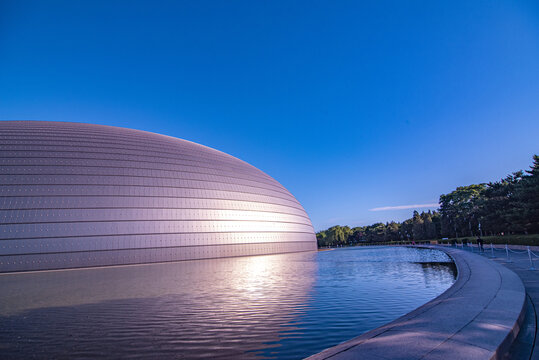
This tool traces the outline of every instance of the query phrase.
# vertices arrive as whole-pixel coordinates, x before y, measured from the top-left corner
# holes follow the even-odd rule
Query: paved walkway
[[[508,259],[506,252],[501,246],[493,251],[490,250],[490,245],[485,245],[485,252],[480,255],[490,258],[496,262],[501,264],[512,270],[520,277],[524,284],[527,293],[526,314],[525,321],[521,326],[521,330],[517,338],[510,351],[509,359],[518,360],[530,359],[539,360],[539,354],[538,343],[536,338],[537,328],[537,321],[539,308],[539,259],[532,254],[532,261],[531,263],[525,246],[511,246]],[[533,247],[533,252],[539,255],[537,249]],[[532,265],[538,270],[531,270]],[[472,249],[464,247],[469,251]],[[477,249],[472,250],[477,253]]]
[[[502,358],[510,349],[525,315],[525,291],[522,281],[514,272],[484,256],[453,248],[442,248],[454,258],[459,272],[458,278],[453,286],[437,298],[406,315],[388,324],[312,356],[308,360],[335,359],[483,359]]]

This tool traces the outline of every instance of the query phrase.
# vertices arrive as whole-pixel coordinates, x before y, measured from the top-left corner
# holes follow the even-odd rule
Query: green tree
[[[435,238],[439,238],[443,237],[440,235],[442,234],[441,229],[441,214],[437,211],[433,211],[432,214],[432,221],[435,226],[436,234]]]
[[[432,214],[429,209],[429,211],[427,212],[423,212],[421,213],[421,217],[423,221],[424,227],[424,231],[425,239],[436,239],[437,237],[437,233],[436,226],[433,221],[432,218]]]
[[[350,238],[352,243],[355,244],[365,240],[364,236],[365,232],[365,228],[363,227],[355,227],[350,230],[352,230],[352,234]]]
[[[371,242],[380,242],[385,241],[385,225],[382,223],[376,223],[366,227],[365,232],[367,240]]]
[[[445,235],[453,236],[474,235],[474,228],[477,228],[479,213],[478,201],[486,187],[486,184],[474,184],[472,185],[459,187],[449,194],[444,194],[440,196],[440,211],[442,219],[442,223]]]
[[[386,241],[399,241],[400,239],[400,228],[399,224],[393,221],[391,221],[385,225],[385,233]]]
[[[412,219],[408,219],[401,223],[401,236],[402,240],[413,240],[413,223]]]
[[[412,218],[412,229],[413,239],[416,240],[421,240],[425,239],[424,222],[422,218],[418,212],[414,210]]]
[[[482,232],[486,234],[496,234],[508,231],[518,231],[518,225],[513,224],[514,220],[511,215],[513,206],[515,189],[521,180],[523,175],[523,171],[518,171],[497,182],[492,182],[488,183],[482,195],[477,201],[479,217],[482,226]]]
[[[537,233],[539,232],[539,155],[533,155],[533,165],[526,171],[527,175],[522,176],[521,180],[515,187],[512,205],[512,210],[509,215],[509,218],[522,229],[526,232]]]
[[[318,248],[330,246],[329,245],[326,232],[326,231],[321,231],[316,234],[317,242]]]

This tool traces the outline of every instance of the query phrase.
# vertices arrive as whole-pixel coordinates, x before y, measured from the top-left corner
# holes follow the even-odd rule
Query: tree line
[[[374,242],[427,240],[445,238],[456,238],[465,236],[517,234],[539,234],[539,156],[534,154],[532,167],[528,170],[515,172],[498,181],[458,187],[453,191],[447,194],[442,194],[439,199],[440,208],[435,211],[420,212],[414,211],[412,217],[402,222],[377,223],[366,226],[353,227],[336,225],[316,234],[319,247],[353,245],[362,242]]]

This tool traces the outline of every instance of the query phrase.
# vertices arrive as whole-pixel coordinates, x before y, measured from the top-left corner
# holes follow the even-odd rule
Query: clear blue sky
[[[371,211],[375,208],[436,203],[440,194],[452,191],[456,186],[499,179],[510,172],[529,167],[533,153],[539,153],[539,2],[535,1],[197,1],[0,1],[0,118],[85,122],[141,129],[191,140],[237,156],[273,176],[292,192],[305,207],[317,231],[335,224],[354,226],[410,217],[412,209]]]

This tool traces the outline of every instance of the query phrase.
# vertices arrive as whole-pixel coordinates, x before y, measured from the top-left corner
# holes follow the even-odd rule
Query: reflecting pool
[[[0,275],[0,351],[3,359],[38,358],[170,358],[187,359],[204,358],[259,359],[263,358],[298,359],[308,356],[393,320],[441,294],[455,282],[456,271],[449,257],[441,251],[398,247],[359,247],[317,252],[203,260],[132,266]]]

